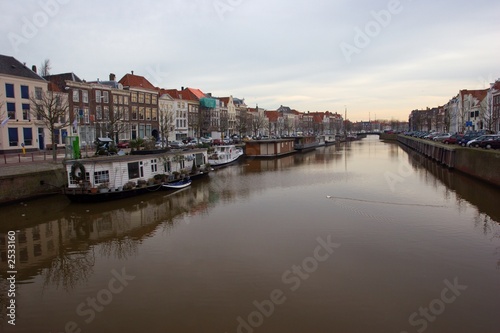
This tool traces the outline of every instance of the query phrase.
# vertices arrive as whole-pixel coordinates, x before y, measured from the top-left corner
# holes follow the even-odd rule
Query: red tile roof
[[[466,90],[461,90],[460,93],[462,96],[463,97],[465,95],[471,95],[476,99],[481,102],[484,98],[486,98],[488,91],[488,89],[480,90],[468,90],[464,89]]]
[[[204,93],[201,90],[193,88],[186,88],[182,90],[172,89],[160,89],[160,94],[162,94],[166,93],[175,99],[177,99],[199,101],[201,98],[206,97]]]
[[[277,122],[278,118],[280,117],[280,113],[277,111],[265,111],[265,114],[266,116],[269,120],[269,122]]]
[[[125,87],[132,87],[149,89],[153,90],[157,90],[145,77],[137,75],[131,74],[127,74],[119,80],[119,84],[120,83]]]

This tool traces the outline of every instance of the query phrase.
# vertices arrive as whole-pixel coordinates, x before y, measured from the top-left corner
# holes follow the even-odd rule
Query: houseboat
[[[62,191],[72,202],[98,202],[128,197],[167,188],[162,185],[180,180],[185,177],[195,178],[206,175],[210,170],[207,164],[208,158],[206,149],[197,149],[181,152],[166,152],[117,156],[99,156],[82,159],[71,159],[64,162],[67,175],[68,186]]]
[[[331,134],[327,135],[323,135],[324,141],[325,146],[327,146],[335,144],[337,142],[336,137],[336,135]]]
[[[319,142],[315,136],[300,136],[294,138],[294,149],[298,151],[299,152],[303,152],[310,151],[315,149],[319,146]]]
[[[294,148],[294,138],[287,138],[285,139],[257,140],[253,141],[247,141],[245,144],[245,152],[246,156],[251,157],[268,158],[272,158],[279,157],[298,152]]]
[[[227,165],[236,161],[243,155],[243,150],[239,147],[234,146],[236,145],[222,145],[220,146],[214,146],[213,149],[215,150],[208,155],[208,162],[211,167],[219,167]]]

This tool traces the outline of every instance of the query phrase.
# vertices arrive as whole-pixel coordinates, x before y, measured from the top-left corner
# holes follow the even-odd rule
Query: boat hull
[[[154,192],[161,189],[162,184],[156,184],[154,185],[126,190],[117,191],[99,192],[93,193],[86,189],[73,188],[64,190],[64,193],[68,199],[72,202],[79,203],[96,203],[127,198],[144,194]]]

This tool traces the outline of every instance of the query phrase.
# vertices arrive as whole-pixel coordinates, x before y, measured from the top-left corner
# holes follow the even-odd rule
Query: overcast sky
[[[133,70],[135,74],[144,76],[156,86],[167,88],[194,87],[221,97],[230,95],[243,99],[251,107],[259,106],[271,110],[284,105],[300,111],[335,111],[341,113],[347,108],[347,117],[355,121],[381,118],[407,120],[410,110],[444,104],[461,89],[483,89],[500,76],[500,2],[488,0],[464,1],[390,0],[167,0],[163,1],[29,0],[10,1],[0,0],[0,53],[39,67],[44,59],[50,59],[52,66],[51,74],[73,72],[85,80],[108,79],[109,73],[115,73],[118,79]]]

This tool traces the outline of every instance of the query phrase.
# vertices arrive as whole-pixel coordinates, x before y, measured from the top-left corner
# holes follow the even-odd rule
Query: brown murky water
[[[0,332],[238,332],[242,333],[261,332],[500,332],[500,190],[447,170],[394,144],[380,142],[376,136],[346,146],[320,148],[313,152],[272,160],[250,160],[219,170],[187,189],[172,194],[160,192],[123,201],[91,205],[70,204],[64,197],[52,197],[0,209],[1,239]],[[17,230],[15,297],[9,296],[7,256],[9,230]],[[9,324],[7,304],[15,299],[15,326]]]

